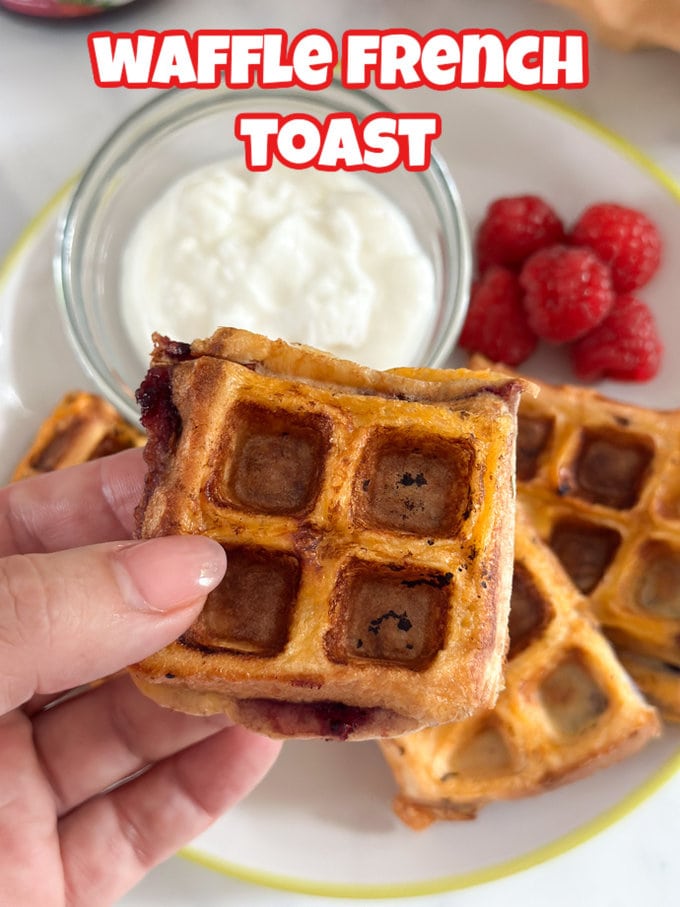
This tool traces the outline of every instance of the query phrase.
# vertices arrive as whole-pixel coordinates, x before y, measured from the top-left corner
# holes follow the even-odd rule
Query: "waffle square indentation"
[[[632,508],[638,501],[647,471],[653,457],[652,443],[644,437],[609,429],[595,430],[584,430],[574,464],[572,493],[579,498],[614,509],[623,510]]]
[[[372,661],[403,666],[418,670],[426,667],[444,645],[445,626],[453,574],[355,560],[345,566],[338,578],[331,600],[330,615],[332,627],[327,634],[325,643],[328,656],[333,661],[344,664],[351,660]]]
[[[196,648],[211,650],[228,650],[242,653],[271,656],[283,650],[288,639],[290,618],[297,596],[300,579],[300,563],[294,555],[270,549],[244,546],[227,548],[228,573],[218,587],[209,594],[201,614],[182,639],[183,643]]]
[[[470,510],[470,485],[475,456],[473,446],[465,439],[414,438],[390,429],[375,431],[366,443],[355,477],[354,486],[354,519],[359,525],[434,537],[454,536]]]
[[[238,406],[234,414],[234,448],[221,496],[225,496],[243,509],[274,515],[302,515],[312,510],[320,488],[323,466],[328,448],[330,427],[327,418],[313,413],[303,415],[252,404],[245,403]]]
[[[450,760],[449,767],[449,773],[453,776],[461,775],[476,778],[490,778],[507,774],[515,767],[513,754],[504,735],[496,721],[489,720],[482,723],[472,736],[463,743],[461,747]],[[441,780],[446,781],[446,774]]]
[[[635,601],[640,609],[660,618],[680,619],[680,551],[661,541],[652,540],[641,546],[639,563],[639,577],[636,583]]]
[[[539,697],[543,707],[556,730],[566,736],[578,736],[595,724],[606,711],[609,705],[608,695],[597,683],[578,652],[572,652],[559,663],[543,680],[539,689]]]
[[[550,604],[538,590],[530,572],[522,563],[516,562],[514,567],[509,620],[509,628],[510,642],[508,656],[510,660],[515,657],[535,640],[539,638],[553,616],[553,610]]]
[[[567,518],[559,521],[554,525],[549,541],[549,545],[555,553],[575,586],[584,594],[589,594],[595,589],[602,579],[613,559],[621,542],[620,533],[615,529],[580,520]]]
[[[517,478],[521,481],[528,481],[534,478],[538,470],[541,456],[551,442],[554,425],[554,420],[550,417],[530,416],[521,412],[518,416],[517,443]]]

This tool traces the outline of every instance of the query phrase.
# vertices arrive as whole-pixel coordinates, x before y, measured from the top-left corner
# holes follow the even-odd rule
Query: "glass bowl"
[[[309,114],[321,122],[330,112],[352,112],[358,120],[388,109],[369,94],[333,85],[315,92],[292,89],[234,91],[225,89],[197,90],[172,89],[155,98],[123,122],[100,149],[82,175],[60,224],[58,253],[54,264],[57,293],[71,340],[80,361],[103,395],[126,417],[135,422],[139,415],[134,394],[148,366],[132,342],[122,316],[122,264],[127,242],[142,215],[173,184],[192,170],[245,153],[243,144],[234,136],[234,118],[240,113]],[[362,172],[357,174],[399,207],[433,268],[436,310],[424,341],[408,361],[395,365],[438,367],[444,365],[460,333],[468,303],[471,263],[469,232],[457,188],[444,162],[434,148],[429,169],[411,172],[401,168],[385,173]],[[195,336],[171,338],[190,342]],[[301,338],[283,337],[293,342]]]

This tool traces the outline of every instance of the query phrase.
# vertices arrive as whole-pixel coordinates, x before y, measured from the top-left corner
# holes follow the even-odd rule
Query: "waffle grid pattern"
[[[389,387],[418,389],[418,382],[377,373],[381,389],[357,379],[355,386],[317,377],[328,356],[304,366],[318,371],[311,381],[205,354],[171,365],[172,398],[183,428],[167,469],[149,498],[143,515],[142,535],[201,532],[224,544],[232,560],[225,587],[212,594],[202,615],[184,638],[134,668],[133,677],[175,687],[197,682],[240,701],[260,697],[303,703],[332,699],[361,708],[383,708],[409,717],[411,728],[459,718],[495,700],[501,677],[511,562],[504,546],[513,523],[512,470],[516,422],[513,409],[500,394],[488,393],[488,376],[466,386],[462,401],[454,380],[421,383],[425,399],[409,398]],[[248,597],[242,590],[266,587],[265,604],[243,619]],[[264,611],[278,616],[265,627],[259,616]],[[266,574],[273,557],[278,567]]]
[[[559,387],[536,381],[540,390],[536,399],[521,401],[518,422],[518,496],[541,537],[552,547],[578,589],[587,597],[593,612],[641,688],[670,720],[680,720],[680,411],[657,411],[609,400],[587,387]],[[484,360],[473,358],[472,366],[480,367]]]
[[[494,710],[483,711],[465,721],[424,730],[381,743],[382,750],[398,781],[400,792],[395,801],[395,811],[410,826],[420,829],[436,819],[470,819],[488,802],[536,794],[589,773],[638,749],[660,729],[655,711],[645,703],[588,613],[585,600],[578,594],[555,558],[519,513],[516,535],[516,555],[510,617],[510,648],[505,687]]]
[[[466,408],[393,399],[362,393],[340,395],[322,386],[301,385],[208,357],[175,366],[174,396],[186,427],[174,460],[181,465],[193,450],[204,451],[203,467],[171,477],[192,508],[172,512],[172,526],[164,521],[163,530],[205,532],[226,546],[232,563],[225,589],[214,592],[202,615],[180,644],[205,656],[219,654],[230,665],[229,676],[253,674],[253,658],[276,662],[275,672],[282,680],[296,681],[301,667],[296,651],[315,652],[319,684],[330,676],[355,678],[357,668],[403,674],[415,709],[427,689],[450,699],[445,664],[455,660],[473,677],[477,651],[487,646],[484,607],[460,594],[460,589],[490,585],[492,564],[482,551],[493,546],[493,496],[491,475],[506,447],[492,440],[499,423],[469,425],[475,402]],[[280,616],[264,631],[254,615],[249,625],[234,629],[228,614],[242,615],[243,595],[232,594],[239,584],[256,589],[258,572],[278,575],[280,594],[273,593],[264,611]],[[191,414],[208,406],[209,414],[197,421]],[[511,419],[500,434],[511,438]],[[440,660],[434,676],[426,670]],[[298,477],[291,492],[290,476]]]

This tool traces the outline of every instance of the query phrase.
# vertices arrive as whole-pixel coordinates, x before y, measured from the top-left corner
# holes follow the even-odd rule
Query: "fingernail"
[[[112,555],[112,563],[125,601],[130,607],[138,610],[163,612],[178,608],[204,596],[218,585],[225,572],[226,560],[225,552],[219,544],[208,538],[197,536],[169,536],[144,541],[117,549]]]

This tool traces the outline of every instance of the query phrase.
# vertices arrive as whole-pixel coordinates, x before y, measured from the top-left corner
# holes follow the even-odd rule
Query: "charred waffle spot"
[[[369,622],[368,627],[368,631],[376,635],[380,632],[383,622],[387,620],[394,620],[396,623],[396,628],[403,632],[407,632],[412,629],[413,624],[408,617],[406,612],[399,614],[391,610]]]
[[[300,564],[296,557],[286,553],[262,548],[244,547],[227,548],[228,568],[225,578],[215,590],[208,595],[202,613],[182,639],[184,644],[205,651],[234,651],[245,654],[272,656],[283,650],[288,638],[290,617],[297,596],[300,579]]]
[[[450,759],[446,775],[450,778],[465,776],[476,778],[489,778],[507,774],[515,769],[513,754],[501,729],[493,719],[481,724],[473,735],[466,740]]]
[[[442,589],[449,585],[453,579],[453,575],[450,571],[443,574],[434,573],[412,580],[402,580],[402,584],[409,588],[413,588],[420,585],[429,585],[435,588]]]
[[[596,682],[578,652],[572,652],[563,660],[544,678],[539,690],[539,696],[541,703],[557,732],[563,735],[572,737],[580,735],[593,726],[608,709],[609,703],[607,695]]]
[[[398,480],[398,484],[408,487],[414,485],[421,487],[427,484],[427,480],[422,473],[418,473],[415,477],[409,472],[407,472]]]
[[[629,509],[637,503],[654,453],[652,441],[648,438],[610,429],[592,430],[584,430],[573,468],[573,494],[589,502],[620,510]]]
[[[534,478],[538,470],[541,456],[551,442],[554,424],[554,419],[547,417],[528,416],[520,413],[518,417],[517,450],[517,478],[521,481],[528,481]]]
[[[661,618],[680,619],[680,551],[660,541],[648,541],[640,550],[640,574],[635,591],[635,601],[641,609]]]
[[[451,583],[452,575],[422,574],[412,568],[405,568],[407,576],[395,575],[390,566],[354,560],[340,573],[332,596],[330,610],[331,628],[326,635],[325,645],[329,660],[344,664],[350,660],[371,661],[403,666],[416,670],[426,667],[442,647],[449,594],[446,587]]]
[[[541,594],[535,584],[531,574],[522,563],[516,562],[514,568],[509,619],[509,628],[510,642],[508,658],[512,659],[540,637],[552,618],[553,612],[551,605]]]
[[[355,478],[355,487],[365,493],[354,495],[353,519],[359,525],[434,537],[450,537],[456,533],[470,505],[470,487],[475,451],[470,443],[460,439],[448,440],[440,438],[412,439],[390,428],[374,431],[366,444]]]
[[[181,418],[172,398],[171,373],[171,368],[167,366],[153,366],[148,371],[136,393],[136,398],[141,410],[141,423],[159,447],[166,450],[174,447],[174,442],[181,432]]]
[[[549,545],[555,553],[575,586],[584,594],[589,594],[597,587],[612,562],[621,543],[621,536],[615,529],[579,520],[567,519],[556,522],[549,540]]]
[[[574,486],[569,476],[563,475],[559,479],[556,489],[557,496],[563,497],[572,493]]]
[[[224,491],[227,497],[244,509],[269,514],[303,515],[313,508],[320,487],[323,467],[329,445],[331,426],[327,417],[312,414],[304,415],[243,403],[236,408],[234,416],[234,448],[225,472]]]

